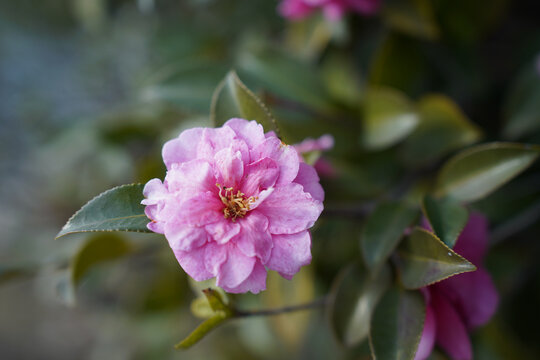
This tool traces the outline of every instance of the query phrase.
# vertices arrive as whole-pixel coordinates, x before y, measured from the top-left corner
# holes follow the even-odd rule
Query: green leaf
[[[393,287],[385,294],[375,309],[371,323],[370,342],[373,358],[379,360],[413,360],[415,356],[421,337],[424,325],[425,315],[425,304],[422,295],[417,291],[408,291]]]
[[[215,315],[201,323],[190,335],[183,340],[174,346],[177,349],[186,349],[192,346],[202,339],[206,335],[212,330],[223,323],[228,317],[225,313],[220,312]]]
[[[90,268],[100,263],[118,258],[124,256],[132,251],[132,246],[122,237],[116,234],[109,233],[107,234],[98,234],[90,238],[81,248],[72,260],[71,269],[71,280],[74,287],[76,287],[81,279]]]
[[[466,117],[456,103],[451,99],[443,95],[433,94],[425,96],[419,101],[418,106],[420,121],[418,125],[408,138],[404,141],[400,149],[399,153],[406,163],[414,165],[424,165],[437,159],[453,151],[478,141],[481,137],[481,130]]]
[[[395,144],[410,134],[414,129],[418,122],[418,116],[408,98],[402,92],[388,88],[379,88],[370,90],[367,94],[364,101],[363,118],[363,130],[361,138],[361,143],[368,149],[374,150],[386,148]]]
[[[438,175],[436,190],[436,196],[440,197],[449,196],[461,201],[474,201],[482,198],[498,188],[526,169],[537,159],[540,152],[540,147],[536,146],[514,143],[489,143],[468,149],[451,158],[443,167]]]
[[[506,120],[503,130],[503,134],[508,138],[515,139],[525,136],[540,130],[540,79],[537,68],[537,61],[530,63],[522,70],[512,86],[505,102],[504,111],[504,116]]]
[[[380,204],[369,216],[363,228],[361,236],[361,245],[363,257],[367,266],[371,269],[379,267],[388,257],[396,247],[405,230],[415,219],[417,215],[417,211],[402,203],[388,203]]]
[[[211,111],[210,117],[215,126],[221,126],[228,120],[232,118],[239,117],[248,120],[254,120],[263,125],[265,131],[275,131],[279,136],[279,132],[276,122],[269,111],[259,98],[254,95],[242,82],[234,71],[232,70],[218,86],[212,98]]]
[[[383,4],[382,13],[383,20],[391,27],[401,32],[422,38],[429,39],[437,39],[439,31],[434,19],[434,15],[431,0],[385,0]]]
[[[468,211],[458,202],[451,198],[436,199],[428,195],[423,199],[423,210],[425,215],[429,221],[435,233],[445,244],[451,248],[453,248],[457,239],[467,222],[468,218]]]
[[[144,206],[140,203],[143,199],[142,191],[144,186],[143,184],[130,184],[116,187],[101,194],[91,200],[72,216],[57,235],[56,238],[69,234],[81,232],[115,231],[152,232],[145,227],[149,221],[144,212]]]
[[[398,249],[396,260],[397,265],[400,275],[401,281],[405,288],[412,289],[417,289],[434,283],[455,275],[476,270],[476,267],[471,263],[452,250],[433,234],[421,228],[416,227],[412,232],[402,243]]]
[[[347,346],[353,346],[358,344],[367,337],[369,332],[372,313],[380,298],[389,285],[391,280],[391,273],[388,267],[383,267],[378,273],[371,273],[359,265],[352,265],[347,267],[338,279],[333,291],[333,300],[329,308],[330,322],[338,340],[343,344]]]

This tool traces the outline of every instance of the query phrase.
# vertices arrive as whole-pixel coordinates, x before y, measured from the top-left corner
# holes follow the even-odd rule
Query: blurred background
[[[242,308],[262,308],[307,302],[328,292],[341,268],[358,255],[358,236],[361,222],[347,217],[351,209],[400,190],[409,173],[427,174],[464,143],[450,144],[432,157],[406,142],[372,149],[359,143],[366,90],[373,85],[388,87],[412,103],[428,93],[442,93],[454,101],[461,115],[475,125],[473,141],[505,140],[540,143],[540,4],[533,0],[440,0],[426,1],[384,0],[380,12],[370,17],[352,13],[339,21],[327,21],[319,12],[300,22],[288,22],[277,14],[277,0],[17,0],[0,0],[0,359],[353,359],[365,357],[365,347],[345,350],[336,343],[322,310],[274,317],[239,320],[218,329],[193,348],[179,353],[172,347],[200,322],[189,310],[195,293],[162,236],[149,234],[73,235],[54,241],[54,237],[70,216],[92,197],[116,185],[145,181],[166,174],[160,155],[162,144],[185,128],[211,125],[208,117],[213,90],[230,69],[236,69],[241,79],[268,104],[291,143],[330,132],[337,146],[325,156],[335,169],[322,178],[327,192],[326,213],[313,232],[313,263],[289,282],[272,275],[264,294],[238,296]],[[539,359],[540,247],[540,170],[538,164],[494,194],[472,206],[488,215],[492,225],[492,249],[487,262],[502,298],[496,318],[473,336],[477,359]],[[91,268],[74,287],[69,268],[73,258],[88,240],[117,237],[127,247],[115,255],[116,259]]]

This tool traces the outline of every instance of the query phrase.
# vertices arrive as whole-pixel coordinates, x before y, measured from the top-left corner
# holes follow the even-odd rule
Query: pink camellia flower
[[[477,271],[457,275],[422,289],[427,304],[424,328],[419,346],[414,360],[424,360],[429,356],[435,343],[439,346],[454,360],[472,360],[472,350],[468,333],[475,328],[486,323],[495,312],[498,302],[498,295],[489,273],[483,267],[483,259],[486,253],[488,244],[488,229],[487,220],[481,214],[472,214],[466,226],[457,240],[454,250],[477,266]]]
[[[187,130],[165,144],[162,153],[167,169],[165,180],[153,179],[146,184],[143,192],[146,215],[152,220],[148,225],[149,230],[164,234],[182,268],[197,282],[216,277],[216,285],[231,293],[252,292],[256,293],[266,288],[266,269],[275,270],[288,280],[311,260],[311,238],[308,229],[313,226],[322,211],[324,194],[317,174],[313,167],[299,161],[297,151],[291,146],[285,145],[272,132],[265,134],[262,126],[254,121],[231,119],[219,128],[195,128]]]
[[[321,152],[329,150],[333,148],[334,144],[334,139],[332,135],[328,134],[325,134],[317,139],[308,138],[301,142],[302,143],[294,144],[293,146],[299,154],[300,161],[303,161],[303,157],[300,155],[317,151]],[[319,175],[323,177],[334,178],[338,176],[338,172],[331,163],[325,158],[321,156],[315,162],[313,166]]]
[[[346,12],[350,11],[368,15],[374,14],[378,11],[380,4],[380,0],[283,0],[280,4],[278,8],[281,15],[292,20],[297,20],[305,17],[312,13],[316,9],[321,8],[326,17],[330,20],[339,20]]]

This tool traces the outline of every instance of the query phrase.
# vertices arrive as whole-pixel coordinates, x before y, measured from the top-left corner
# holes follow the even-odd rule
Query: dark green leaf
[[[116,187],[101,194],[91,200],[72,216],[56,237],[57,238],[68,234],[80,232],[115,231],[152,232],[145,227],[149,221],[144,212],[144,207],[141,203],[143,196],[142,192],[144,184],[130,184]]]
[[[363,120],[363,129],[361,142],[366,148],[375,150],[385,148],[395,144],[404,138],[412,132],[418,123],[418,117],[416,112],[409,100],[404,94],[396,90],[385,88],[371,89],[367,94],[364,101]]]
[[[369,332],[371,316],[374,309],[381,296],[384,292],[390,283],[391,277],[391,273],[388,267],[383,267],[378,273],[371,273],[364,269],[358,265],[352,265],[346,268],[338,279],[334,289],[334,295],[333,300],[330,306],[330,319],[331,325],[339,341],[346,346],[353,346],[359,343],[366,338]]]
[[[211,110],[211,119],[215,126],[221,126],[229,119],[237,117],[249,120],[254,120],[263,125],[265,131],[274,131],[279,134],[276,122],[269,111],[259,98],[256,97],[241,81],[235,72],[231,71],[219,85],[215,91],[212,101]]]
[[[369,216],[364,226],[361,236],[361,245],[363,257],[367,266],[371,269],[377,268],[384,262],[396,247],[405,230],[415,219],[417,215],[417,211],[402,203],[385,203],[379,205]]]
[[[71,269],[71,279],[73,286],[77,286],[80,280],[90,268],[97,264],[121,257],[131,252],[132,248],[130,244],[122,237],[116,234],[107,233],[109,234],[98,234],[90,238],[81,248],[72,260]]]
[[[435,233],[445,244],[451,248],[453,248],[457,239],[467,222],[468,218],[468,211],[458,202],[451,198],[436,199],[428,195],[423,199],[423,210],[425,215],[429,221]]]
[[[425,304],[420,292],[403,290],[393,287],[385,294],[375,309],[371,323],[370,342],[373,358],[379,360],[413,360],[415,356],[421,337],[423,329],[425,317]]]
[[[393,28],[399,31],[422,38],[433,39],[437,38],[438,34],[438,29],[435,23],[431,0],[385,0],[383,3],[382,15],[385,22]]]
[[[537,158],[540,152],[540,147],[514,143],[491,143],[473,147],[462,152],[450,159],[443,167],[439,173],[436,188],[436,195],[440,197],[449,196],[461,201],[472,201],[482,198],[510,180],[531,165]]]
[[[449,98],[443,95],[429,95],[423,97],[418,104],[418,108],[420,119],[419,124],[407,139],[403,143],[400,149],[400,155],[408,164],[421,165],[434,161],[450,152],[471,144],[479,140],[481,136],[481,130],[466,117],[458,106]]]
[[[475,271],[476,267],[451,249],[433,234],[421,228],[416,227],[412,232],[402,243],[398,249],[396,261],[402,284],[409,289],[417,289],[445,279],[451,276],[466,272]]]

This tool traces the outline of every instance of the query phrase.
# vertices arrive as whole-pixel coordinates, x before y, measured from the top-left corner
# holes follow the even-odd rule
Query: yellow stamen
[[[250,209],[250,205],[258,199],[252,196],[247,199],[242,192],[238,191],[234,194],[232,186],[228,188],[217,183],[216,184],[219,190],[218,194],[222,202],[225,206],[223,210],[224,215],[225,219],[230,218],[234,223],[238,217],[243,218]]]

